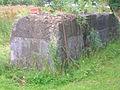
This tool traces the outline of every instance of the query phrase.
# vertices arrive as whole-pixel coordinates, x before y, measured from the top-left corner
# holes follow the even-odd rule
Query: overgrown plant
[[[43,5],[47,2],[44,0],[0,0],[0,5],[8,5],[6,4],[14,5],[32,5],[41,6],[45,6]]]
[[[52,0],[51,5],[51,6],[53,9],[54,10],[65,11],[65,8],[68,8],[66,7],[67,5],[67,0]]]
[[[54,73],[55,72],[59,73],[57,72],[62,70],[60,70],[62,62],[58,57],[58,49],[56,44],[54,43],[50,43],[52,44],[49,44],[48,50],[48,54],[50,59],[53,60],[54,64],[54,69],[55,67],[54,71],[55,69]]]
[[[94,50],[101,47],[102,46],[102,42],[99,35],[99,32],[95,30],[92,28],[90,31],[90,35],[91,45],[91,49]]]
[[[88,27],[88,17],[83,15],[84,16],[78,15],[76,20],[77,24],[80,28],[80,30],[82,30]]]
[[[3,0],[0,0],[0,5],[3,5]]]
[[[114,14],[118,19],[120,22],[120,0],[108,0],[110,6],[112,11]]]
[[[110,12],[110,10],[108,5],[107,0],[103,0],[101,1],[101,0],[74,0],[74,3],[76,5],[76,11],[77,9],[80,9],[80,11],[82,11],[82,13],[91,13],[91,12],[98,12],[98,13],[103,13],[103,12]],[[81,12],[80,13],[81,13]]]
[[[0,19],[0,43],[4,44],[4,43],[9,41],[10,36],[11,28],[13,21],[12,19],[5,18],[1,18],[0,16],[1,21]]]
[[[116,10],[114,11],[120,10],[120,0],[108,0],[109,4],[111,8],[111,9]]]

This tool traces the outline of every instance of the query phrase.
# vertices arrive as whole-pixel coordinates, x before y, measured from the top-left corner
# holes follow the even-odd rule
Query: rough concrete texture
[[[107,13],[103,14],[96,14],[89,16],[91,17],[90,24],[92,28],[93,28],[99,33],[101,41],[103,42],[101,43],[105,43],[113,39],[114,38],[118,37],[119,23],[118,19],[111,13]]]
[[[106,14],[97,14],[81,15],[88,18],[86,20],[88,24],[84,25],[83,27],[79,26],[77,22],[76,21],[76,16],[71,14],[53,14],[53,15],[46,13],[42,13],[38,15],[31,15],[25,16],[16,21],[13,28],[11,36],[11,63],[14,65],[18,65],[24,67],[31,67],[35,65],[39,71],[43,69],[45,64],[47,63],[47,67],[49,64],[50,69],[53,70],[54,70],[54,62],[50,54],[54,53],[53,52],[49,52],[51,48],[49,48],[50,45],[54,45],[57,46],[58,56],[59,57],[62,59],[64,59],[70,57],[74,59],[79,58],[79,57],[82,52],[83,48],[84,48],[91,45],[90,43],[92,42],[90,39],[90,32],[92,28],[97,32],[98,32],[99,38],[100,36],[101,43],[105,43],[109,41],[113,38],[117,36],[118,36],[118,21],[113,14],[108,13]]]

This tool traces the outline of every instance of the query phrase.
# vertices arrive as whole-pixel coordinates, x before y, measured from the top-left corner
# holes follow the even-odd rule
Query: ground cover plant
[[[98,51],[92,55],[88,58],[84,58],[79,61],[78,63],[80,66],[80,68],[78,69],[74,68],[72,72],[69,72],[65,74],[60,74],[59,72],[56,74],[51,73],[47,71],[39,72],[33,71],[35,70],[27,70],[27,71],[24,69],[12,67],[9,63],[10,59],[9,52],[10,54],[10,50],[8,46],[9,45],[0,45],[0,83],[1,81],[0,88],[2,90],[22,90],[26,89],[31,90],[40,90],[38,89],[48,90],[52,89],[59,90],[63,89],[64,90],[87,90],[94,90],[92,89],[99,90],[106,90],[106,88],[109,90],[119,90],[120,78],[119,79],[120,75],[119,70],[120,70],[119,65],[120,67],[120,50],[119,43],[120,45],[120,40],[116,40],[112,42],[106,47],[102,48],[102,50]]]

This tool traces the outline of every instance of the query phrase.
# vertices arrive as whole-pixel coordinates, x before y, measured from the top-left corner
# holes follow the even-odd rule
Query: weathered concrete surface
[[[34,66],[35,63],[37,67],[40,70],[45,67],[43,64],[47,63],[47,66],[50,65],[50,69],[54,70],[54,65],[53,67],[54,62],[53,62],[51,57],[50,57],[49,53],[51,54],[52,52],[48,52],[49,50],[49,45],[54,44],[58,44],[56,43],[60,42],[59,45],[61,46],[63,45],[64,47],[64,35],[62,30],[60,31],[61,28],[63,29],[64,28],[59,25],[64,22],[62,21],[65,20],[65,28],[66,35],[70,37],[70,34],[67,34],[69,29],[70,29],[69,24],[68,24],[70,20],[72,20],[73,17],[74,19],[74,15],[70,15],[67,17],[62,15],[50,16],[47,14],[42,14],[40,15],[30,15],[23,17],[16,21],[16,22],[14,25],[11,36],[11,62],[13,65],[17,65],[26,67],[30,67]],[[60,57],[62,57],[61,55]],[[76,38],[75,39],[76,41]]]
[[[98,14],[90,15],[91,19],[90,20],[90,24],[92,28],[93,28],[99,33],[101,41],[103,42],[101,43],[105,43],[113,39],[114,38],[118,37],[119,23],[118,19],[111,13],[106,13],[104,14]]]
[[[106,14],[93,14],[85,15],[87,18],[87,24],[83,26],[82,27],[77,24],[75,15],[67,14],[56,14],[52,16],[48,15],[50,14],[44,13],[46,14],[35,15],[31,15],[25,16],[16,21],[16,23],[14,25],[11,36],[11,62],[13,65],[17,65],[27,67],[31,67],[35,64],[39,71],[43,69],[44,68],[44,64],[47,63],[47,66],[50,66],[50,70],[54,70],[54,62],[52,58],[49,54],[51,54],[54,52],[49,52],[49,46],[52,44],[56,45],[58,49],[58,57],[60,57],[62,59],[68,58],[70,57],[74,59],[79,58],[79,57],[82,52],[83,48],[88,47],[90,47],[91,39],[90,35],[91,29],[94,29],[97,33],[98,31],[99,38],[100,36],[101,43],[105,43],[116,37],[118,37],[118,21],[113,14],[108,13]]]

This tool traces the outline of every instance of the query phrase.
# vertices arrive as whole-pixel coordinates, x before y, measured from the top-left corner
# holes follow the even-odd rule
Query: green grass
[[[82,58],[77,62],[81,68],[77,69],[73,66],[73,68],[71,72],[64,74],[60,74],[59,72],[55,72],[58,74],[53,74],[48,72],[48,71],[41,72],[37,72],[31,69],[32,70],[26,70],[16,67],[12,67],[10,64],[10,50],[9,46],[10,30],[12,24],[12,20],[1,19],[0,24],[0,90],[120,90],[120,45],[120,39],[112,42],[105,47],[100,50],[99,50],[88,58]]]
[[[93,60],[97,60],[99,62],[95,64],[97,64],[101,63],[102,64],[98,67],[98,71],[97,72],[90,75],[86,78],[80,81],[73,83],[71,83],[60,88],[59,89],[64,90],[68,89],[66,90],[120,90],[120,45],[119,47],[120,43],[120,42],[116,42],[118,43],[114,43],[110,45],[104,50],[100,53],[96,54],[98,56],[94,57],[93,56]]]
[[[11,67],[9,64],[10,59],[9,54],[10,56],[10,51],[8,45],[0,45],[0,90],[120,90],[120,45],[120,40],[118,40],[111,43],[105,48],[104,49],[99,51],[84,60],[79,61],[80,69],[73,69],[72,73],[73,74],[69,73],[66,75],[61,75],[57,76],[45,75],[47,74],[30,71],[26,71],[22,69]],[[24,79],[23,78],[21,78],[26,81],[26,83],[21,83],[15,78],[18,78],[23,77],[24,75]],[[47,79],[53,79],[53,81],[51,82]],[[43,83],[39,82],[39,79],[42,81],[43,81]],[[33,80],[33,82],[29,82],[29,80]],[[36,77],[38,74],[38,77],[37,78]],[[36,78],[36,79],[33,79],[34,78]],[[37,80],[38,80],[38,82],[36,81]],[[43,78],[40,78],[41,77]],[[55,79],[56,78],[58,79]]]
[[[10,34],[11,30],[10,32],[13,21],[13,19],[7,18],[1,18],[0,16],[0,45],[5,43],[8,42],[9,42],[10,38]]]

